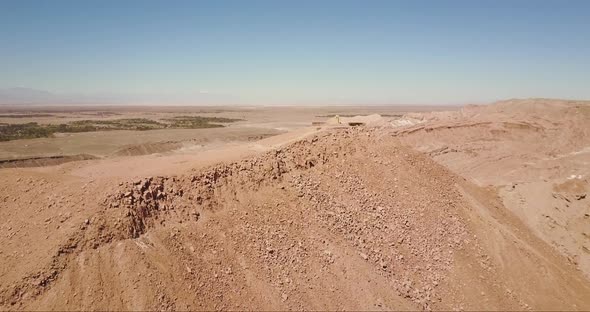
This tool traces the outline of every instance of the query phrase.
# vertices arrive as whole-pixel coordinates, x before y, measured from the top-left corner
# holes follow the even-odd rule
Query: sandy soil
[[[195,129],[175,129],[140,131],[125,131],[121,130],[113,131],[77,133],[60,134],[54,138],[44,138],[1,142],[0,156],[4,159],[20,159],[34,157],[47,157],[56,155],[67,156],[82,154],[89,154],[97,157],[120,156],[139,155],[169,152],[183,148],[198,147],[218,143],[241,141],[254,141],[265,137],[282,133],[282,131],[260,128],[245,128],[229,127],[227,128]]]
[[[539,99],[519,101],[506,101],[485,107],[467,107],[458,112],[446,114],[437,113],[413,115],[429,122],[405,128],[399,131],[403,141],[428,154],[438,162],[479,185],[494,187],[508,209],[516,214],[540,237],[558,249],[588,277],[590,277],[590,199],[585,197],[590,188],[590,102],[561,101]]]
[[[223,117],[242,120],[234,123],[225,124],[226,128],[192,129],[173,129],[142,131],[111,131],[57,134],[52,138],[31,139],[0,142],[0,167],[18,167],[22,164],[14,160],[24,160],[22,166],[54,164],[55,160],[44,162],[41,158],[62,157],[62,163],[69,159],[87,158],[80,155],[85,155],[99,158],[174,152],[180,150],[216,147],[230,143],[252,141],[298,129],[308,127],[315,121],[325,121],[327,115],[381,114],[393,119],[407,112],[458,109],[458,107],[440,106],[436,107],[378,106],[360,108],[356,107],[176,107],[114,106],[83,107],[69,106],[16,106],[0,105],[0,124],[5,123],[9,124],[35,122],[42,124],[59,124],[82,120],[107,120],[133,118],[144,118],[156,121],[177,116]],[[10,160],[11,164],[5,165],[1,163],[5,160]]]
[[[323,126],[303,127],[257,141],[232,140],[172,152],[76,161],[55,166],[0,169],[0,281],[0,309],[35,310],[244,310],[339,310],[590,310],[590,281],[588,275],[589,209],[587,165],[590,145],[589,103],[533,100],[503,103],[448,112],[410,113],[394,118],[374,116],[343,118],[340,125],[327,117]],[[365,126],[349,127],[347,122],[362,122]],[[257,123],[286,122],[269,119]]]

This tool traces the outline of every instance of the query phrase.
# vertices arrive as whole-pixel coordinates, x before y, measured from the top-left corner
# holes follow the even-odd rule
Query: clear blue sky
[[[178,101],[190,100],[201,105],[208,101],[247,104],[419,104],[482,102],[517,97],[544,97],[590,99],[590,1],[392,1],[202,1],[76,1],[0,0],[0,88],[25,87],[65,94],[106,95],[113,97]]]

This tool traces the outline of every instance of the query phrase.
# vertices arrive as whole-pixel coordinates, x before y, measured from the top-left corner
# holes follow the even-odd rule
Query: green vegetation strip
[[[21,139],[26,139],[50,137],[55,133],[73,133],[97,131],[122,130],[135,130],[139,131],[163,129],[188,129],[211,128],[224,127],[221,123],[228,123],[238,121],[241,119],[220,118],[216,117],[184,116],[178,116],[158,121],[149,119],[141,118],[106,120],[87,120],[73,121],[66,124],[53,125],[51,124],[39,124],[35,122],[20,124],[0,124],[0,141],[7,141]]]

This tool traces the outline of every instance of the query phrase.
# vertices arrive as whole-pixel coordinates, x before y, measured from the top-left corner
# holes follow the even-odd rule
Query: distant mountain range
[[[62,94],[54,93],[44,90],[22,87],[15,87],[13,88],[0,88],[0,105],[92,105],[98,105],[103,104],[110,105],[133,104],[175,104],[188,105],[197,104],[216,105],[228,103],[236,103],[236,99],[230,96],[219,94],[215,94],[200,90],[196,90],[191,94],[155,94],[151,95],[145,94],[140,95],[124,94],[101,94],[97,95],[75,94]]]
[[[61,105],[84,104],[117,104],[122,103],[121,99],[104,97],[94,97],[82,95],[62,94],[54,93],[44,90],[22,87],[15,87],[13,88],[0,88],[0,105]]]
[[[61,96],[47,91],[28,88],[18,87],[14,88],[8,88],[0,89],[0,104],[57,104],[65,102],[63,101],[69,102],[67,97]]]

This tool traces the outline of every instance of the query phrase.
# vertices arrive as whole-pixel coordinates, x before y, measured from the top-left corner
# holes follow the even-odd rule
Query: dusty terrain
[[[0,167],[15,167],[37,165],[45,165],[44,158],[51,157],[62,157],[64,162],[73,156],[78,159],[83,155],[99,158],[109,158],[113,156],[165,153],[181,150],[215,147],[229,143],[252,141],[293,130],[310,126],[313,121],[324,121],[327,116],[338,114],[344,115],[375,114],[396,118],[408,112],[457,109],[459,107],[409,107],[405,106],[375,107],[189,107],[104,106],[88,107],[66,106],[18,106],[0,105],[0,133],[3,125],[37,123],[41,125],[55,125],[86,121],[110,121],[136,119],[160,121],[181,116],[190,116],[210,118],[231,118],[239,121],[224,124],[224,128],[192,129],[172,129],[141,131],[120,130],[73,133],[57,133],[52,137],[0,142]]]
[[[88,153],[97,159],[80,159],[52,166],[0,169],[0,305],[1,310],[304,310],[590,310],[590,213],[589,180],[590,142],[590,103],[539,99],[511,101],[444,112],[391,113],[377,110],[350,112],[369,116],[349,117],[343,110],[318,112],[305,108],[241,117],[245,122],[219,129],[198,129],[189,131],[225,131],[252,128],[273,129],[281,133],[259,139],[226,139],[189,148],[175,146],[168,151],[116,153],[118,147],[101,154]],[[243,112],[210,113],[232,119]],[[10,143],[27,144],[23,140],[0,143],[0,151]],[[316,117],[342,114],[340,125],[333,117]],[[191,139],[169,140],[183,145]],[[82,149],[67,155],[87,153]],[[133,139],[136,133],[124,133]]]

